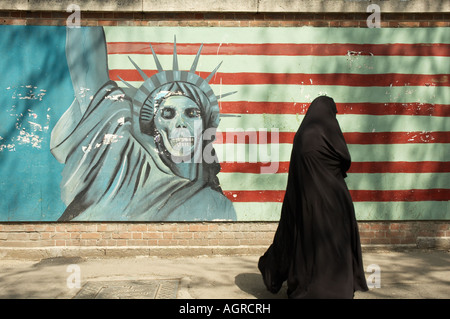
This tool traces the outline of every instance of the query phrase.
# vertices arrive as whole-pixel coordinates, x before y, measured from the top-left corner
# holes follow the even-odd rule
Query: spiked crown
[[[209,83],[221,65],[222,62],[210,73],[208,77],[204,79],[195,73],[198,63],[203,45],[201,45],[197,53],[189,71],[183,71],[179,70],[176,46],[176,39],[174,36],[173,66],[171,70],[164,70],[161,65],[157,56],[150,43],[152,53],[158,72],[149,78],[132,59],[128,57],[145,82],[137,89],[133,86],[119,77],[124,84],[135,92],[133,99],[133,111],[139,114],[139,121],[141,126],[149,124],[153,119],[156,110],[153,100],[160,89],[172,83],[177,82],[186,83],[193,86],[203,93],[209,103],[207,111],[208,115],[207,127],[218,127],[220,119],[220,111],[218,101],[221,98],[236,93],[234,92],[227,93],[220,95],[215,95]]]

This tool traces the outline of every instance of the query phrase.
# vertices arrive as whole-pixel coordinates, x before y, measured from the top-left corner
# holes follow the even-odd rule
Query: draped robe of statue
[[[273,242],[257,263],[268,291],[276,293],[280,290],[283,283],[287,280],[288,298],[353,298],[355,290],[367,291],[368,287],[365,280],[360,241],[353,203],[344,179],[351,163],[349,151],[336,118],[336,105],[331,98],[322,96],[315,99],[311,104],[294,138],[290,162],[287,186],[278,227],[275,234]]]
[[[198,163],[197,176],[193,180],[176,175],[167,164],[167,159],[156,144],[154,136],[142,133],[139,123],[139,111],[134,108],[132,101],[125,90],[109,79],[107,74],[106,45],[102,28],[82,28],[69,30],[66,49],[68,62],[76,97],[73,103],[60,119],[52,131],[51,150],[56,159],[65,165],[62,173],[61,196],[67,207],[59,220],[135,221],[236,220],[236,214],[231,202],[221,192],[217,177],[220,167],[218,163],[207,164],[203,162]],[[205,114],[211,116],[209,109],[204,109]]]

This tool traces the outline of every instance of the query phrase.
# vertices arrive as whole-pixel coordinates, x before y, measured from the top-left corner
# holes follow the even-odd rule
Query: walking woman
[[[273,293],[277,293],[285,280],[288,287],[287,293],[289,298],[353,298],[356,290],[367,291],[368,289],[364,274],[359,233],[352,200],[344,179],[351,163],[350,155],[341,130],[336,118],[337,109],[333,98],[320,96],[312,102],[294,138],[293,147],[290,162],[287,186],[278,227],[272,244],[260,259],[258,265],[267,289]]]

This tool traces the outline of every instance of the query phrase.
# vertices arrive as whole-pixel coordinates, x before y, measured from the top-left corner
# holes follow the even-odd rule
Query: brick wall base
[[[271,222],[227,223],[212,223],[4,223],[0,224],[0,258],[26,258],[37,259],[61,256],[121,257],[142,255],[149,256],[176,256],[262,254],[272,242],[278,224]],[[360,236],[363,249],[441,248],[450,249],[450,221],[372,221],[359,223]]]

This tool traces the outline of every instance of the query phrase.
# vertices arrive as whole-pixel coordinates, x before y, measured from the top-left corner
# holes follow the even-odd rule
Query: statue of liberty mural
[[[205,80],[195,73],[201,50],[201,46],[189,71],[179,71],[175,42],[174,41],[173,70],[163,70],[152,47],[153,58],[159,71],[150,78],[130,59],[144,81],[138,89],[124,81],[126,87],[120,88],[108,75],[106,44],[103,28],[99,27],[67,28],[66,55],[75,94],[74,101],[55,126],[51,138],[51,152],[59,162],[64,163],[61,185],[61,196],[67,207],[59,220],[120,221],[184,221],[207,220],[236,220],[236,214],[232,204],[222,193],[217,176],[220,167],[212,145],[220,117],[217,97],[208,84],[218,67]],[[201,156],[206,147],[208,157]]]

